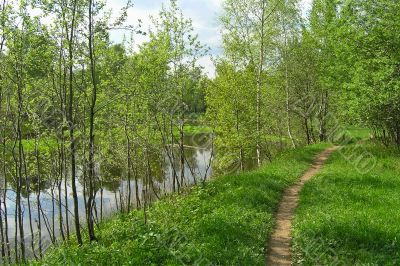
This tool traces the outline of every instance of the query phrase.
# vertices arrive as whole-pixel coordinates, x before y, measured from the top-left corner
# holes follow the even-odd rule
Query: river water
[[[37,194],[32,191],[29,197],[31,208],[32,225],[34,233],[35,245],[36,252],[38,249],[38,239],[39,231],[38,226],[39,214],[41,219],[41,230],[43,251],[52,245],[51,236],[55,235],[56,239],[60,239],[59,204],[58,188],[55,182],[43,188],[40,192],[40,202],[41,210],[38,210],[37,199]],[[189,186],[202,180],[212,174],[211,162],[212,150],[210,143],[210,136],[206,134],[197,134],[195,137],[191,136],[185,136],[185,154],[186,160],[185,169],[185,173],[182,186]],[[117,212],[121,209],[121,204],[126,206],[128,185],[131,187],[131,205],[136,207],[136,183],[132,176],[130,184],[126,179],[122,178],[111,182],[105,182],[101,185],[97,183],[96,202],[96,216],[100,221],[100,217],[106,218]],[[147,187],[147,201],[153,201],[169,193],[173,192],[173,167],[169,162],[166,155],[164,162],[157,171],[153,171],[151,175],[152,182]],[[10,184],[6,191],[6,199],[5,203],[7,210],[9,245],[14,248],[15,232],[16,193]],[[61,211],[63,218],[63,231],[66,232],[66,206],[68,206],[69,229],[73,233],[73,205],[72,190],[70,180],[67,180],[67,188],[65,192],[63,180],[61,187]],[[22,195],[22,205],[26,252],[28,257],[32,257],[32,253],[30,244],[31,238],[29,216],[28,200],[27,195]],[[81,224],[84,225],[85,216],[85,212],[82,176],[79,165],[76,181],[77,188],[79,209]],[[143,202],[144,183],[142,178],[138,175],[137,184],[138,197]],[[180,174],[179,163],[175,163],[175,168],[180,181]],[[106,175],[120,175],[113,173],[98,173]],[[3,189],[0,189],[0,194],[3,198]],[[67,201],[64,199],[67,194]],[[4,211],[4,202],[2,208]]]

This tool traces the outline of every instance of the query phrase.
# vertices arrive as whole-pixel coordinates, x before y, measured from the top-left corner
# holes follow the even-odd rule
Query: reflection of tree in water
[[[112,163],[108,163],[107,161],[103,161],[103,162],[100,166],[100,171],[101,172],[96,175],[98,181],[96,182],[96,186],[101,186],[99,185],[103,184],[103,187],[110,191],[115,192],[119,189],[121,178],[124,174],[125,169],[123,164],[120,161],[118,164],[116,160]]]
[[[197,151],[198,149],[192,147],[188,147],[184,149],[185,154],[186,166],[189,167],[190,176],[192,178],[198,178],[198,171],[199,173],[197,158]],[[186,176],[186,179],[190,177]]]
[[[114,159],[119,155],[114,150],[113,160],[103,160],[100,164],[98,173],[96,173],[96,193],[102,188],[114,193],[120,193],[122,194],[117,196],[120,200],[127,200],[130,186],[132,195],[130,196],[132,201],[136,190],[141,190],[142,187],[150,188],[148,192],[152,196],[158,196],[162,187],[158,184],[162,184],[165,178],[165,171],[166,163],[163,159],[163,153],[162,149],[149,149],[148,153],[143,152],[143,150],[137,151],[136,156],[132,158],[132,164],[130,185],[127,183],[128,179],[128,172],[126,159],[121,156],[118,160]],[[80,177],[80,181],[83,185],[83,177]],[[138,186],[136,187],[136,181],[138,182]],[[125,155],[122,152],[121,155]]]
[[[116,192],[119,190],[121,181],[124,177],[126,172],[126,160],[124,150],[122,146],[116,145],[117,141],[111,141],[112,145],[103,150],[97,159],[97,168],[95,172],[96,182],[96,186],[100,186],[102,183],[104,188],[112,192]]]
[[[114,179],[116,180],[110,180],[102,181],[102,183],[101,183],[103,187],[104,188],[109,191],[112,192],[117,192],[119,190],[120,186],[120,180]],[[97,191],[101,186],[99,185],[96,190]]]
[[[51,188],[52,184],[52,182],[48,179],[43,179],[45,180],[40,179],[40,184],[39,181],[39,177],[37,175],[31,176],[26,177],[27,181],[25,183],[25,179],[21,187],[21,195],[24,199],[28,197],[28,188],[29,190],[29,194],[36,193],[40,188],[40,191],[46,191]],[[15,187],[12,188],[15,189]]]
[[[147,198],[147,204],[163,196],[172,190],[169,170],[171,166],[163,148],[155,145],[149,145],[147,154],[144,147],[133,147],[138,152],[131,157],[133,161],[130,186],[127,181],[128,175],[126,155],[124,149],[114,147],[114,151],[107,150],[98,161],[96,165],[95,184],[96,197],[95,210],[96,221],[100,221],[104,215],[110,215],[116,206],[117,210],[125,210],[128,202],[128,187],[132,188],[131,201],[132,207],[137,203],[136,194],[140,197],[140,207],[144,204],[143,190]],[[66,223],[67,212],[69,216],[69,224],[71,224],[71,213],[73,206],[70,202],[67,211],[65,202],[73,199],[68,185],[68,194],[64,194],[64,186],[58,187],[59,182],[70,181],[70,171],[68,163],[61,174],[60,172],[60,158],[51,152],[39,154],[40,183],[36,162],[35,154],[31,152],[26,152],[27,169],[23,176],[21,191],[21,196],[26,199],[28,195],[28,183],[31,196],[32,220],[34,229],[38,226],[36,223],[38,218],[37,213],[41,213],[41,227],[43,235],[48,235],[54,239],[61,231],[59,227],[61,210],[63,222]],[[193,184],[193,179],[189,166],[198,177],[199,169],[203,164],[201,156],[206,155],[207,149],[197,148],[207,146],[207,139],[202,136],[186,136],[185,141],[185,185]],[[6,179],[9,190],[15,192],[17,188],[14,175],[15,163],[10,156],[6,163],[8,171],[6,177],[1,179],[0,188]],[[83,193],[84,181],[83,165],[77,165],[77,180]],[[175,171],[180,172],[179,151],[179,146],[173,147],[175,155]],[[80,213],[84,212],[84,203],[79,203]],[[28,210],[27,202],[25,199],[22,203],[24,209]],[[39,200],[35,197],[38,191],[43,192]],[[14,212],[9,212],[10,221],[13,219]],[[83,156],[78,158],[79,162],[84,162]],[[59,190],[64,196],[59,199]],[[83,196],[88,197],[87,188]],[[0,196],[4,194],[2,189],[0,189]],[[135,176],[139,184],[136,187]],[[24,229],[29,233],[29,226]],[[103,195],[106,200],[102,201]],[[30,220],[25,216],[26,221]],[[40,202],[40,206],[36,203]]]
[[[209,134],[205,134],[197,134],[185,136],[185,145],[191,146],[199,148],[199,150],[210,148],[211,142],[210,144],[211,139],[211,135]]]
[[[40,180],[40,185],[39,182],[39,177],[35,171],[27,171],[27,176],[23,176],[23,181],[21,185],[21,195],[24,199],[28,197],[28,184],[30,193],[37,192],[39,188],[41,192],[46,191],[51,188],[52,184],[52,180],[51,175],[47,173],[46,175],[42,173]],[[17,187],[16,179],[14,175],[8,172],[5,177],[0,178],[2,179],[0,187],[3,191],[4,189],[5,178],[6,178],[7,183],[7,187],[13,191],[16,191]],[[43,169],[43,172],[48,171],[45,169]]]
[[[210,134],[195,134],[193,135],[188,135],[184,137],[184,144],[185,166],[185,183],[190,184],[194,182],[197,182],[202,175],[205,169],[200,169],[202,163],[207,165],[208,159],[203,162],[201,160],[209,155],[211,151]],[[174,164],[177,172],[181,171],[180,166],[179,156],[175,156]],[[177,155],[180,152],[179,147],[174,147],[174,151]]]
[[[151,180],[159,182],[163,182],[165,177],[164,170],[164,168],[166,164],[163,158],[163,150],[161,149],[153,149],[149,155],[150,157],[149,164],[150,162],[151,176]],[[146,170],[142,169],[144,171],[141,173],[141,177],[145,175],[145,171]]]
[[[4,192],[5,186],[5,177],[1,176],[0,177],[0,199],[3,199]]]
[[[146,185],[153,185],[156,189],[158,194],[163,187],[163,184],[168,175],[166,171],[171,165],[165,157],[164,149],[152,149],[149,153],[149,160],[151,177],[145,179],[147,168],[147,159],[141,155],[134,159],[134,171],[133,175],[137,175],[137,178]],[[40,185],[38,174],[34,164],[27,166],[27,176],[22,185],[21,195],[25,198],[28,196],[27,182],[29,185],[29,189],[31,193],[36,193],[39,188],[41,192],[45,192],[52,188],[57,180],[60,182],[57,171],[58,163],[50,156],[46,156],[41,154],[39,167],[40,171]],[[119,154],[115,152],[109,155],[114,160],[102,160],[99,165],[96,177],[95,188],[97,192],[102,187],[111,192],[116,192],[120,190],[121,180],[127,180],[127,175],[126,162],[124,161],[123,154]],[[193,136],[185,136],[185,149],[184,149],[186,164],[185,178],[187,183],[193,183],[192,170],[197,178],[199,177],[199,165],[198,156],[203,157],[208,150],[207,147],[209,140],[208,134],[198,134]],[[5,178],[7,178],[7,184],[10,189],[16,191],[16,181],[12,173],[8,172]],[[82,172],[83,167],[79,166],[80,172],[78,178],[79,183],[83,188],[84,176]],[[179,156],[175,156],[175,160],[174,164],[177,172],[179,172],[180,168]],[[14,165],[13,161],[8,158],[7,165],[8,169],[13,169]],[[34,162],[33,154],[27,152],[27,161]],[[175,155],[179,155],[179,148],[174,146]],[[2,181],[0,185],[4,183],[4,177],[2,177]],[[69,175],[69,169],[65,175]],[[131,182],[133,184],[133,176]]]

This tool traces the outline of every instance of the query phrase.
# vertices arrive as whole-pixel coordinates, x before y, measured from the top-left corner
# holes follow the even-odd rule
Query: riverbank
[[[144,223],[144,210],[134,211],[129,214],[117,216],[102,224],[97,230],[98,241],[91,244],[87,243],[80,247],[73,243],[53,248],[47,252],[43,261],[31,263],[39,265],[57,265],[61,264],[74,265],[168,265],[195,264],[206,265],[212,263],[224,265],[265,265],[265,245],[274,223],[274,214],[284,189],[293,184],[310,165],[314,157],[328,146],[326,143],[288,151],[280,155],[271,163],[255,171],[219,177],[209,182],[204,186],[193,187],[183,195],[171,195],[150,207],[146,213],[147,223]]]

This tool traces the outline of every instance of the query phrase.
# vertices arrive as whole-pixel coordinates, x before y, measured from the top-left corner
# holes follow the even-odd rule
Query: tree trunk
[[[261,120],[261,91],[263,84],[263,70],[265,55],[265,41],[264,37],[265,33],[265,25],[266,19],[265,15],[266,7],[266,1],[264,0],[262,2],[261,12],[262,12],[260,20],[260,32],[261,34],[259,56],[259,62],[257,78],[256,99],[256,145],[257,163],[260,168],[261,164],[261,153],[260,137],[261,124],[260,126]]]
[[[70,139],[70,146],[71,168],[71,182],[73,198],[74,206],[74,213],[75,233],[77,240],[78,244],[82,246],[82,239],[80,225],[79,216],[79,212],[78,199],[76,185],[76,146],[74,134],[75,124],[74,126],[73,107],[74,101],[73,78],[74,73],[73,70],[73,43],[75,31],[75,24],[77,4],[77,0],[74,0],[72,15],[72,21],[70,30],[69,43],[69,48],[68,46],[69,54],[69,112],[68,110],[69,118],[68,116]]]
[[[11,251],[9,242],[8,227],[8,215],[6,202],[7,196],[7,185],[8,185],[6,173],[7,173],[7,166],[5,161],[6,155],[6,121],[4,121],[3,126],[3,144],[2,142],[3,149],[2,153],[4,159],[3,164],[4,182],[3,194],[4,212],[4,217],[5,237],[6,245],[8,262],[11,262]],[[10,107],[10,102],[8,97],[7,99],[7,105],[6,109],[7,109],[5,117],[8,117],[8,115]]]
[[[23,178],[23,174],[22,170],[23,166],[23,148],[22,137],[23,139],[22,132],[22,117],[23,107],[22,84],[19,83],[22,77],[18,77],[19,81],[17,90],[18,96],[18,104],[17,127],[18,149],[18,158],[17,162],[18,162],[17,182],[16,205],[18,212],[19,234],[20,250],[21,254],[22,262],[25,262],[25,241],[23,221],[23,216],[21,204],[21,194]]]
[[[25,179],[25,183],[27,195],[28,213],[29,225],[31,236],[31,246],[32,252],[34,256],[36,259],[38,258],[35,252],[34,244],[35,242],[33,227],[32,220],[31,208],[30,195],[30,182],[28,178],[26,162],[25,153],[23,149],[22,148],[23,158],[24,171]]]
[[[41,220],[41,215],[40,211],[41,207],[40,201],[41,183],[40,163],[39,156],[38,145],[37,136],[35,139],[35,151],[36,163],[37,179],[38,177],[37,186],[37,193],[36,191],[37,201],[38,229],[38,240],[39,256],[41,259],[43,254],[42,247]]]
[[[89,143],[89,186],[88,209],[88,222],[87,220],[88,228],[89,240],[92,241],[96,240],[94,229],[93,213],[94,201],[94,180],[95,176],[94,169],[94,144],[95,138],[94,133],[95,111],[96,102],[97,96],[97,82],[95,64],[94,45],[93,41],[94,37],[93,28],[93,0],[89,0],[89,50],[90,66],[93,89],[92,94],[92,99],[90,108]]]
[[[184,113],[183,113],[181,118],[181,122],[179,130],[180,132],[180,175],[181,180],[180,182],[182,187],[184,183],[185,173],[185,160],[184,141],[184,118],[185,120]]]
[[[290,141],[291,139],[292,147],[296,149],[296,145],[294,139],[292,135],[291,123],[290,112],[290,94],[289,81],[288,70],[287,61],[285,64],[285,78],[286,82],[285,86],[286,94],[286,111],[287,129],[288,134]],[[286,36],[285,38],[285,43],[286,41]]]
[[[321,105],[320,116],[320,120],[319,137],[321,142],[324,141],[326,141],[326,119],[328,112],[328,92],[327,90],[322,94],[321,99]]]
[[[129,109],[128,100],[128,96],[126,99],[126,106],[125,123],[124,128],[126,140],[127,158],[127,169],[128,187],[127,206],[127,210],[128,214],[130,212],[131,202],[131,175],[132,167],[131,148],[131,143],[129,135],[128,126],[128,115]]]
[[[308,120],[306,116],[304,119],[305,133],[306,131],[307,144],[309,145],[311,143],[310,132],[309,134]]]

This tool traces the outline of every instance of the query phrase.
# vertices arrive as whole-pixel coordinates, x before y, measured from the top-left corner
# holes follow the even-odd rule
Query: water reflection
[[[144,201],[143,194],[146,190],[146,200],[154,201],[174,190],[174,181],[173,167],[164,152],[152,152],[149,157],[148,162],[142,162],[131,174],[130,183],[127,179],[126,161],[105,161],[96,165],[96,173],[98,177],[95,186],[96,193],[95,214],[97,221],[107,217],[127,206],[129,187],[131,192],[130,202],[131,206],[139,206]],[[52,169],[51,162],[41,162],[42,172],[46,169],[46,175],[41,177],[33,175],[27,177],[21,192],[21,200],[27,257],[32,256],[29,244],[31,240],[30,227],[32,222],[35,241],[35,249],[38,250],[37,243],[38,235],[42,236],[43,251],[61,237],[61,232],[73,231],[73,203],[72,190],[68,172],[60,175],[56,169]],[[210,166],[212,153],[209,143],[210,136],[206,134],[199,134],[194,137],[190,136],[185,136],[184,147],[185,160],[184,175],[180,186],[188,186],[198,182],[211,175],[212,171]],[[2,204],[2,210],[7,209],[8,233],[10,248],[14,247],[16,228],[15,218],[16,212],[16,185],[11,176],[6,177],[8,181],[5,200]],[[81,224],[84,224],[85,216],[85,204],[84,171],[83,166],[77,166],[77,187],[78,201]],[[174,165],[176,172],[180,174],[179,158],[175,158]],[[0,195],[3,200],[4,188],[1,188]],[[39,218],[41,223],[40,233],[38,228]],[[144,158],[132,158],[140,162]],[[150,172],[145,179],[147,169]],[[67,180],[60,177],[67,176]],[[177,150],[180,147],[172,147]],[[29,194],[27,188],[29,183]],[[0,178],[5,181],[4,177]]]

